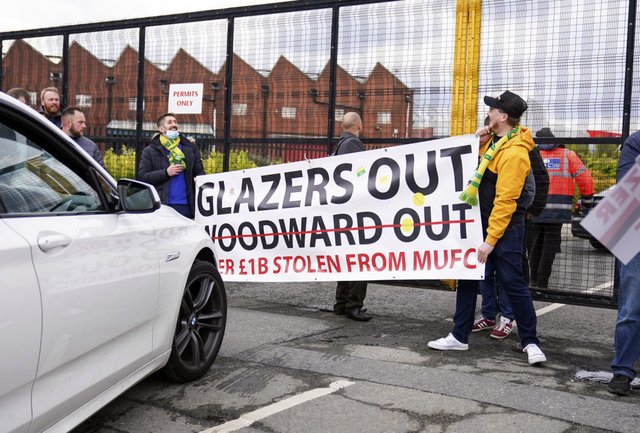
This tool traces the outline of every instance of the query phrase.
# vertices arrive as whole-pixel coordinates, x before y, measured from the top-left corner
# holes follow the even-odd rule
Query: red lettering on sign
[[[445,250],[436,250],[414,251],[413,256],[414,263],[413,268],[414,271],[421,270],[429,270],[433,269],[440,270],[447,268],[452,269],[456,267],[456,263],[461,262],[465,268],[474,269],[477,267],[469,261],[469,256],[477,251],[472,248],[463,252],[461,249]]]
[[[468,257],[472,254],[476,253],[476,249],[475,248],[471,248],[466,251],[464,255],[463,264],[467,269],[476,269],[476,264],[470,262]]]

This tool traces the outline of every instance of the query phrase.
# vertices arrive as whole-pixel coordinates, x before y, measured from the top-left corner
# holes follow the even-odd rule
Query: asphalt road
[[[270,432],[520,432],[639,432],[640,390],[626,398],[609,395],[603,383],[575,379],[578,371],[608,371],[612,352],[615,310],[536,303],[539,313],[538,330],[548,361],[544,367],[529,367],[525,355],[517,350],[518,337],[514,334],[502,342],[490,338],[487,332],[472,335],[468,352],[440,352],[427,349],[426,342],[446,335],[451,330],[455,296],[452,292],[370,284],[366,305],[374,318],[368,323],[355,322],[320,310],[331,305],[335,289],[332,283],[249,284],[228,283],[229,299],[228,328],[219,357],[207,376],[195,383],[177,385],[153,376],[137,385],[78,428],[75,433],[100,432]]]

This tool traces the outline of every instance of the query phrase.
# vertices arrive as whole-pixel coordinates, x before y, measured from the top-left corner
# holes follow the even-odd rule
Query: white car
[[[225,331],[227,308],[225,288],[216,267],[211,239],[201,227],[161,203],[153,186],[133,180],[121,180],[117,183],[80,148],[47,120],[30,108],[0,92],[0,432],[67,432],[133,385],[154,371],[161,370],[168,378],[179,381],[195,380],[206,373],[217,356]]]

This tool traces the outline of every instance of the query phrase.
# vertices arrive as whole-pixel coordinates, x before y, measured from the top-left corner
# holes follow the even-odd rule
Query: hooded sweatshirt
[[[531,168],[529,154],[534,147],[534,142],[530,130],[525,127],[521,126],[520,133],[505,143],[493,158],[484,174],[479,189],[479,197],[483,226],[485,233],[485,242],[494,246],[509,226],[524,225],[526,210],[526,195],[522,190]],[[479,151],[482,156],[491,142],[487,142]]]

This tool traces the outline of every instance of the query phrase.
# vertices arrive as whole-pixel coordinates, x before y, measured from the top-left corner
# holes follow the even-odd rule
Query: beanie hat
[[[551,138],[555,137],[555,136],[548,127],[544,127],[542,128],[536,132],[535,136],[539,138]]]

